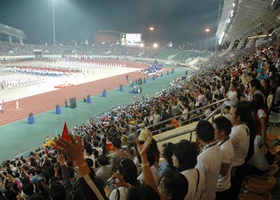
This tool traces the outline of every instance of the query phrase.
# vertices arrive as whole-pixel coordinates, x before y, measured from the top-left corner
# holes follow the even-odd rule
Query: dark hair
[[[250,81],[251,87],[256,87],[257,90],[260,90],[261,89],[261,85],[259,80],[258,79],[254,79]]]
[[[10,200],[11,199],[17,199],[16,195],[17,197],[17,195],[14,191],[10,190],[8,190],[4,193],[6,198]]]
[[[133,161],[127,158],[120,158],[117,163],[117,168],[119,171],[119,172],[123,177],[125,182],[126,182],[134,186],[135,185],[138,183],[137,176],[138,176],[137,171],[136,165],[135,165]]]
[[[163,152],[163,156],[167,161],[169,165],[173,166],[172,159],[173,152],[173,148],[174,144],[170,142],[166,143],[161,146],[164,148]]]
[[[234,88],[236,89],[237,87],[237,83],[234,81],[231,82],[231,83]]]
[[[27,195],[29,196],[33,193],[34,189],[34,185],[32,183],[28,182],[26,183],[22,186],[22,188],[23,192]]]
[[[146,153],[148,161],[150,166],[154,165],[156,159],[155,158],[155,153],[151,150],[151,146],[150,146]],[[141,157],[138,151],[137,147],[135,148],[136,150],[136,154],[137,158],[141,164],[142,162]],[[140,144],[142,144],[145,142],[143,141],[139,141]],[[135,145],[136,147],[136,144]]]
[[[230,110],[232,108],[229,106],[225,106],[224,109],[226,109]]]
[[[217,127],[218,130],[221,131],[223,130],[225,133],[225,134],[229,136],[231,132],[232,125],[230,121],[230,120],[223,116],[221,116],[213,120],[213,122]]]
[[[67,167],[67,169],[69,173],[69,178],[74,178],[75,174],[75,172],[73,168],[71,167]]]
[[[183,171],[189,169],[191,169],[195,167],[197,163],[197,157],[198,153],[197,148],[195,144],[187,140],[182,140],[178,143],[174,144],[173,151],[173,153],[177,158],[179,162],[178,172],[179,171]]]
[[[31,195],[29,198],[28,196],[28,200],[45,200],[45,199],[42,195],[38,194],[35,194]]]
[[[59,182],[56,182],[52,184],[49,191],[50,195],[52,199],[53,200],[64,200],[66,197],[66,191],[63,185]]]
[[[42,177],[45,178],[46,182],[48,183],[51,177],[51,175],[49,171],[46,170],[42,172]]]
[[[118,149],[122,148],[121,147],[121,139],[119,138],[113,138],[112,141],[113,146]]]
[[[200,120],[197,125],[196,128],[196,135],[199,136],[200,139],[205,142],[209,142],[213,140],[214,140],[215,136],[214,131],[214,129],[212,125],[209,121],[204,120]]]
[[[90,158],[86,158],[85,160],[89,168],[92,168],[94,164],[93,160]]]
[[[239,102],[235,105],[232,107],[237,109],[236,110],[235,113],[236,117],[239,116],[241,121],[243,122],[247,122],[246,117],[247,119],[248,114],[251,113],[251,107],[249,102],[245,101],[241,101]]]
[[[86,154],[87,152],[90,156],[91,154],[92,156],[93,150],[91,146],[87,146],[85,150],[86,150]]]
[[[143,184],[141,184],[135,187],[130,187],[130,189],[128,191],[126,198],[126,200],[160,200],[160,196],[157,193],[151,186]]]
[[[98,147],[98,141],[96,140],[93,141],[93,146],[96,147]]]
[[[152,141],[149,148],[153,153],[155,157],[155,161],[158,162],[159,162],[160,153],[158,148],[157,143],[155,139],[152,139]]]
[[[163,174],[163,178],[161,184],[163,184],[164,190],[164,196],[169,197],[173,197],[170,199],[179,200],[184,200],[185,196],[187,195],[189,186],[188,181],[184,175],[180,173],[173,170],[169,170]]]
[[[98,161],[100,165],[104,166],[109,164],[108,161],[109,160],[107,156],[103,155],[101,155],[97,158],[97,162]]]
[[[252,110],[256,111],[260,108],[263,108],[265,105],[264,98],[263,100],[263,95],[262,95],[258,93],[254,94],[252,98],[251,105]]]
[[[51,163],[53,164],[57,163],[57,158],[53,157],[51,159]]]
[[[71,200],[79,200],[84,198],[82,196],[81,193],[78,192],[78,190],[73,190],[75,191],[70,191],[68,195],[68,198],[66,199]]]

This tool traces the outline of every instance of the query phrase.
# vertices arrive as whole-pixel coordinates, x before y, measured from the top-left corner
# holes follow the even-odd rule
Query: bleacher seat
[[[278,171],[278,165],[276,164],[272,164],[274,165],[271,165],[269,170],[265,173],[261,175],[250,175],[253,177],[260,179],[267,180],[273,176],[275,176]]]
[[[252,193],[248,192],[244,192],[242,195],[241,193],[240,200],[271,200],[272,198],[271,194],[268,192],[263,195],[260,195],[262,196]]]
[[[276,184],[276,180],[273,176],[266,180],[265,180],[253,177],[250,177],[246,182],[246,189],[250,192],[259,195],[263,195],[268,192],[269,192],[274,188]]]

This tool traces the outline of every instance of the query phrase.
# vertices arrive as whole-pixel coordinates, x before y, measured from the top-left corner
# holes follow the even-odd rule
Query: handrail
[[[195,131],[195,128],[191,129],[188,129],[174,134],[166,136],[162,138],[156,140],[156,142],[160,142],[170,139],[183,135],[190,133],[191,133],[190,140],[191,142],[192,138],[192,132]],[[207,120],[207,121],[220,111],[222,109],[225,107],[224,101],[226,100],[225,99],[218,101],[221,102],[223,101],[223,103],[217,108],[212,112],[211,113],[205,120]],[[219,102],[214,102],[217,103]]]
[[[190,113],[190,115],[196,112],[204,109],[210,107],[219,103],[223,103],[226,99],[222,99],[222,100],[217,101],[213,103],[207,105],[197,109],[192,110],[187,114],[189,115]],[[182,115],[175,116],[171,118],[167,119],[163,121],[161,121],[154,125],[150,125],[145,128],[151,128],[155,126],[161,125],[172,120],[176,118],[179,118],[186,114],[180,114]],[[200,115],[193,118],[187,119],[184,123],[192,121],[194,119],[200,118],[201,117],[205,115],[203,114],[204,115]],[[141,129],[137,130],[140,131],[140,130]],[[160,129],[162,129],[161,127]],[[156,131],[158,131],[157,129]],[[152,132],[154,132],[153,130]]]

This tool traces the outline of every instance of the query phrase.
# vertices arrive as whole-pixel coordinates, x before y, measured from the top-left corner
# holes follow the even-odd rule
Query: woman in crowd
[[[121,158],[118,160],[117,167],[117,173],[113,174],[111,178],[107,183],[108,184],[105,188],[106,195],[108,196],[110,200],[125,200],[128,192],[129,188],[133,186],[136,186],[140,183],[137,179],[137,169],[133,161],[127,158]]]
[[[161,182],[158,188],[158,186],[153,178],[152,173],[150,169],[149,164],[147,153],[150,145],[153,139],[151,131],[148,140],[143,144],[141,145],[138,140],[139,139],[136,140],[137,144],[137,148],[142,161],[142,168],[144,179],[146,184],[150,185],[158,194],[159,195],[161,200],[181,200],[185,199],[189,186],[188,181],[182,174],[175,171],[171,170],[166,173],[164,173]]]
[[[195,168],[197,161],[198,150],[195,144],[187,140],[181,140],[180,142],[175,144],[173,148],[173,154],[172,159],[174,167],[176,167],[177,171],[184,175],[188,181],[189,184],[188,191],[187,195],[185,199],[192,200],[196,200],[200,199],[203,190],[205,186],[205,177],[203,171],[200,170]]]
[[[256,134],[255,141],[254,143],[258,145],[260,147],[265,144],[266,144],[266,132],[268,121],[268,113],[263,100],[263,95],[261,94],[254,94],[251,103],[252,111],[255,119],[256,129]]]
[[[172,162],[173,148],[173,143],[169,142],[164,144],[161,146],[161,151],[160,151],[162,159],[163,157],[164,159],[164,160],[161,165],[160,165],[158,170],[159,180],[161,180],[164,173],[170,170],[174,170],[175,169]]]

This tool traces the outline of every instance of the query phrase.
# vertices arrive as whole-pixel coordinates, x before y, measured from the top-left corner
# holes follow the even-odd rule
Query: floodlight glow
[[[149,28],[151,32],[152,31],[154,30],[154,27],[151,27]]]
[[[140,45],[140,47],[144,47],[144,43],[140,43],[139,47]]]
[[[154,48],[157,48],[158,46],[157,42],[156,44],[155,42],[153,45]]]
[[[210,32],[210,30],[211,29],[207,28],[206,27],[205,32]]]

